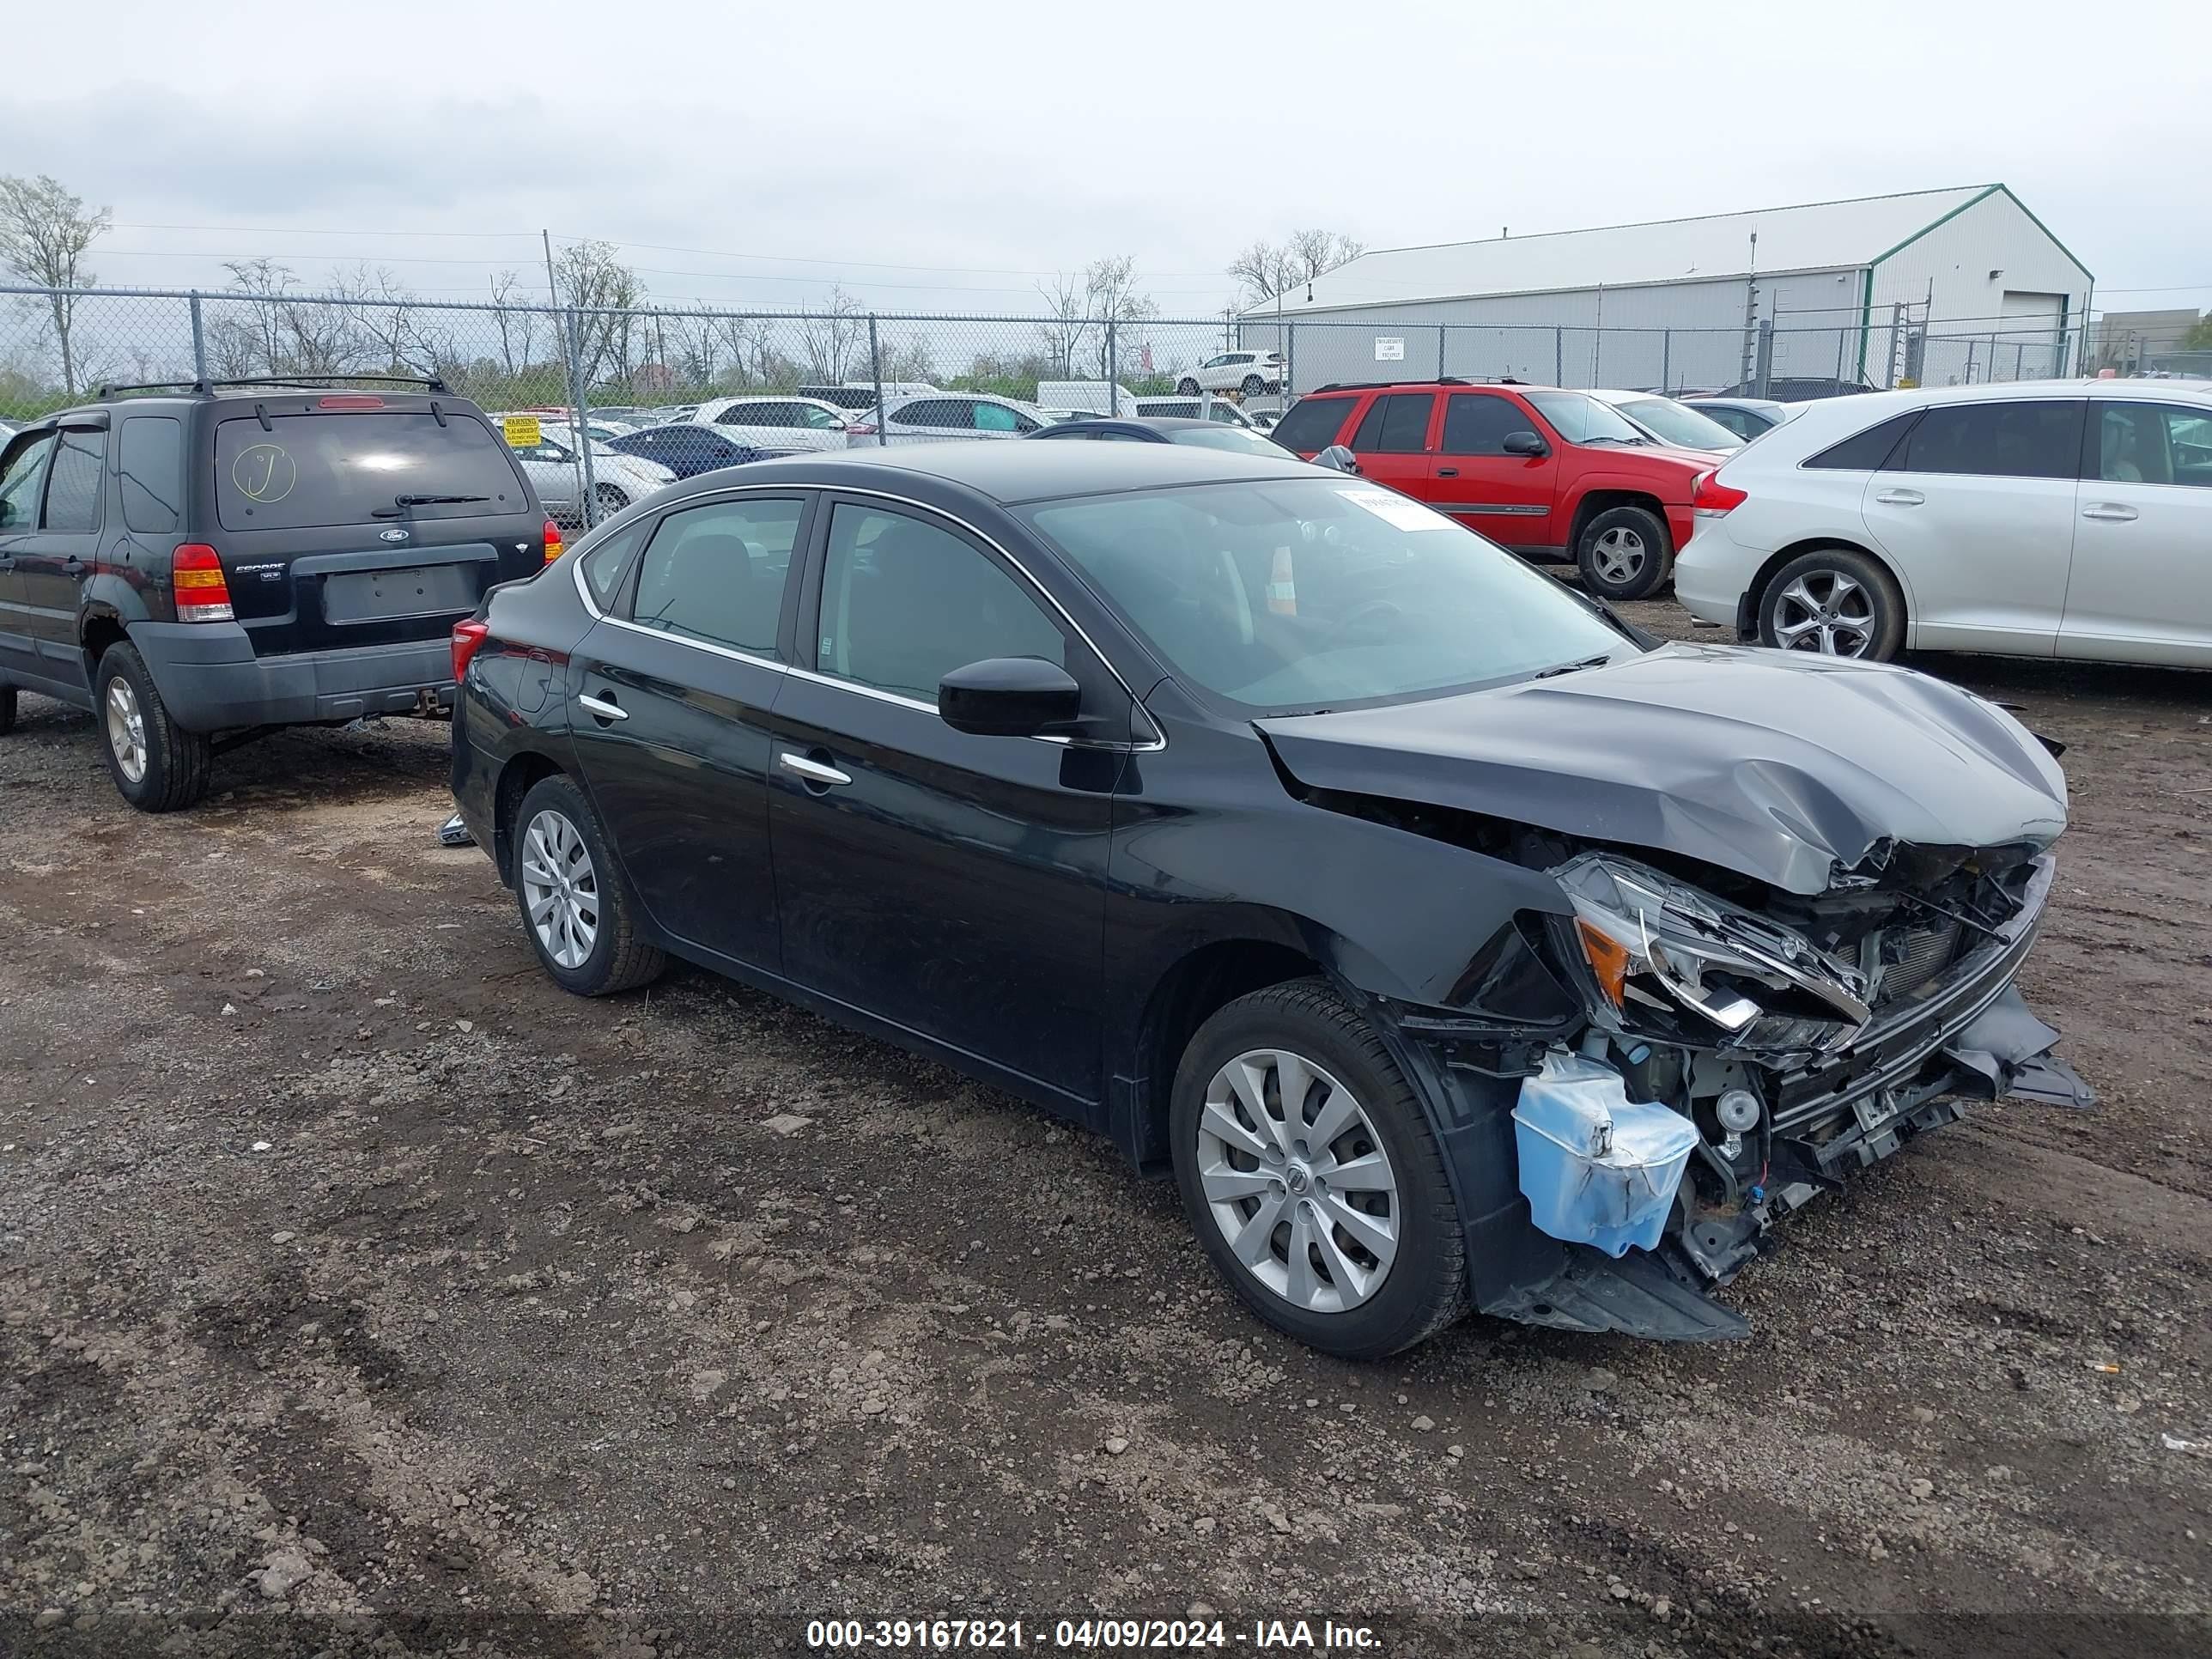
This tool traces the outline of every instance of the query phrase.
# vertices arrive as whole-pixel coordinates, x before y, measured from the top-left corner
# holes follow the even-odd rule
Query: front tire
[[[174,724],[139,653],[128,643],[117,643],[102,653],[94,678],[94,707],[100,724],[103,753],[118,793],[137,810],[157,813],[183,810],[198,802],[209,790],[212,765],[212,746],[210,734],[187,732]]]
[[[18,690],[12,685],[0,686],[0,734],[5,734],[12,731],[15,726],[18,714]]]
[[[1759,602],[1759,636],[1763,646],[1875,661],[1893,660],[1903,645],[1905,622],[1903,597],[1893,575],[1875,560],[1854,550],[1838,547],[1816,550],[1784,565],[1762,589]]]
[[[1666,526],[1659,515],[1639,507],[1620,506],[1598,513],[1585,526],[1576,544],[1576,560],[1586,592],[1607,600],[1636,600],[1649,597],[1662,586],[1671,573],[1673,550]]]
[[[557,774],[540,780],[525,796],[514,817],[514,886],[526,935],[543,968],[556,982],[576,995],[597,997],[629,989],[657,979],[666,965],[663,952],[639,939],[637,903],[617,866],[596,815],[581,791],[567,777]]]
[[[1267,988],[1231,1002],[1203,1024],[1185,1050],[1174,1083],[1170,1114],[1175,1169],[1184,1208],[1210,1261],[1243,1303],[1267,1323],[1325,1352],[1349,1358],[1379,1358],[1418,1343],[1460,1316],[1467,1304],[1464,1239],[1437,1145],[1412,1087],[1368,1024],[1324,981],[1310,978]]]
[[[1200,392],[1200,387],[1194,378],[1186,376],[1179,382],[1176,389],[1178,396],[1189,397],[1197,397]]]
[[[630,504],[628,495],[618,488],[611,484],[601,483],[595,488],[595,497],[599,514],[603,519],[621,512]]]

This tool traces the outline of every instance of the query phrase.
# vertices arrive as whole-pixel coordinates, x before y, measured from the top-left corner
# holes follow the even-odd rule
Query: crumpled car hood
[[[1929,847],[2047,846],[2066,825],[2066,784],[2055,760],[2022,725],[1990,702],[1911,670],[1774,651],[1678,644],[1555,678],[1382,708],[1258,720],[1288,772],[1309,787],[1454,807],[1585,838],[1672,852],[1741,872],[1796,894],[1819,894],[1885,839]]]

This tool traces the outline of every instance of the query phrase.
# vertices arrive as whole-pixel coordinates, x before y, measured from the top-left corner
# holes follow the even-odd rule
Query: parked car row
[[[1375,1358],[1413,1345],[1470,1310],[1547,1326],[1679,1340],[1742,1335],[1745,1320],[1705,1294],[1753,1261],[1789,1213],[1982,1098],[2090,1099],[2014,986],[2052,891],[2066,790],[2055,759],[2012,715],[1951,686],[1875,665],[1652,641],[1432,508],[1365,480],[1217,444],[1268,441],[1226,427],[1105,420],[1038,429],[1030,442],[809,453],[691,479],[596,530],[533,580],[500,586],[454,631],[453,796],[551,981],[583,997],[644,986],[680,957],[951,1065],[1109,1138],[1141,1170],[1172,1175],[1207,1260],[1256,1316],[1329,1353]],[[1379,422],[1376,459],[1437,453],[1545,461],[1585,491],[1606,460],[1655,460],[1611,406],[1584,394],[1444,386],[1320,393],[1292,408],[1310,429]]]

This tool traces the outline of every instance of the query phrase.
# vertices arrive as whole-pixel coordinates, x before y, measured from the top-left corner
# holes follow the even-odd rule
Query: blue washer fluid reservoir
[[[1632,1247],[1650,1249],[1659,1241],[1689,1158],[1700,1137],[1693,1123],[1663,1103],[1629,1102],[1619,1072],[1581,1055],[1548,1052],[1540,1074],[1523,1079],[1515,1110],[1521,1191],[1529,1199],[1534,1226],[1564,1241],[1589,1243],[1617,1258]]]

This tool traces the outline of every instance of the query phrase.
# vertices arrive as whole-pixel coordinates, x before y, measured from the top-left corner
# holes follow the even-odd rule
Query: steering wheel
[[[1375,643],[1388,636],[1406,617],[1402,609],[1392,601],[1377,599],[1358,605],[1338,621],[1331,632],[1331,644],[1357,642],[1361,633],[1372,629],[1372,636],[1364,642]]]

